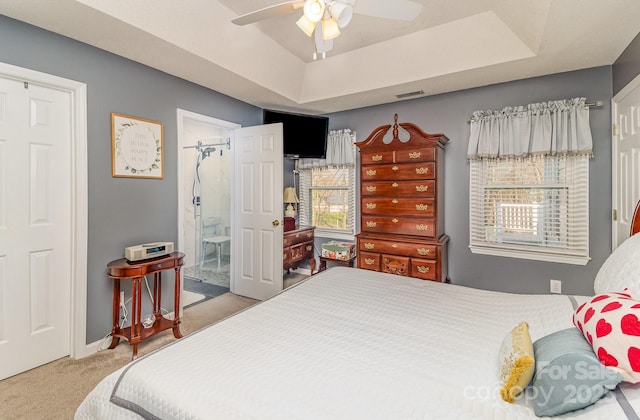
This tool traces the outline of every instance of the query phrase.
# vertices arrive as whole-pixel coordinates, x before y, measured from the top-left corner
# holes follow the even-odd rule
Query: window
[[[589,185],[588,160],[591,156],[593,143],[589,122],[589,105],[584,97],[531,104],[497,110],[475,111],[470,121],[470,135],[467,155],[470,160],[470,250],[475,253],[585,265],[589,260]]]
[[[343,236],[348,239],[354,234],[355,200],[355,172],[353,166],[316,167],[300,170],[300,192],[301,196],[300,219],[303,223],[314,226],[318,235],[324,234],[328,236],[339,238]]]
[[[530,155],[522,158],[480,159],[470,161],[470,249],[475,253],[515,257],[586,265],[588,261],[588,192],[589,188],[588,169],[588,155]]]

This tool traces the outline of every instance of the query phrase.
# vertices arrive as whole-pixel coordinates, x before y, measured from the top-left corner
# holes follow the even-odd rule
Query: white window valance
[[[355,154],[354,145],[356,137],[356,133],[349,129],[330,131],[327,140],[326,159],[299,159],[298,164],[298,169],[307,169],[323,167],[328,167],[355,166]]]
[[[592,139],[589,123],[589,108],[585,104],[586,98],[574,98],[574,99],[550,101],[515,107],[507,107],[501,110],[475,111],[470,121],[470,136],[468,150],[468,159],[522,157],[534,155],[592,155]]]

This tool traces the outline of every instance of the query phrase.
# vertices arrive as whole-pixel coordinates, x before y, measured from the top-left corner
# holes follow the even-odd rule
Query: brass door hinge
[[[612,123],[612,132],[614,136],[617,136],[619,133],[618,125],[614,123],[613,125]]]
[[[618,216],[617,209],[613,209],[613,221],[617,221],[618,220]]]

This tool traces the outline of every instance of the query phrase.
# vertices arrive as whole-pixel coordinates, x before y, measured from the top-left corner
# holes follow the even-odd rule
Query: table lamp
[[[286,187],[284,193],[283,202],[288,204],[285,213],[285,217],[295,218],[296,214],[296,211],[293,205],[299,203],[299,201],[294,187]]]

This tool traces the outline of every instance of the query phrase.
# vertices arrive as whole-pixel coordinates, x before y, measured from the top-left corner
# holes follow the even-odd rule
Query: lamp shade
[[[325,2],[322,0],[306,0],[303,7],[304,14],[310,21],[315,22],[319,22],[322,18],[324,14],[325,8]]]
[[[353,9],[351,6],[341,2],[336,1],[331,4],[330,9],[331,16],[335,19],[337,23],[340,28],[344,28],[350,21],[353,15]]]
[[[298,21],[296,23],[299,28],[306,34],[310,37],[313,35],[314,30],[316,26],[316,23],[311,21],[304,15],[302,15]]]
[[[294,187],[286,187],[284,191],[283,198],[283,202],[286,203],[299,203],[299,201]]]
[[[340,31],[338,27],[338,24],[334,18],[330,18],[326,19],[323,19],[322,24],[322,35],[324,40],[328,40],[336,38],[340,35]]]

